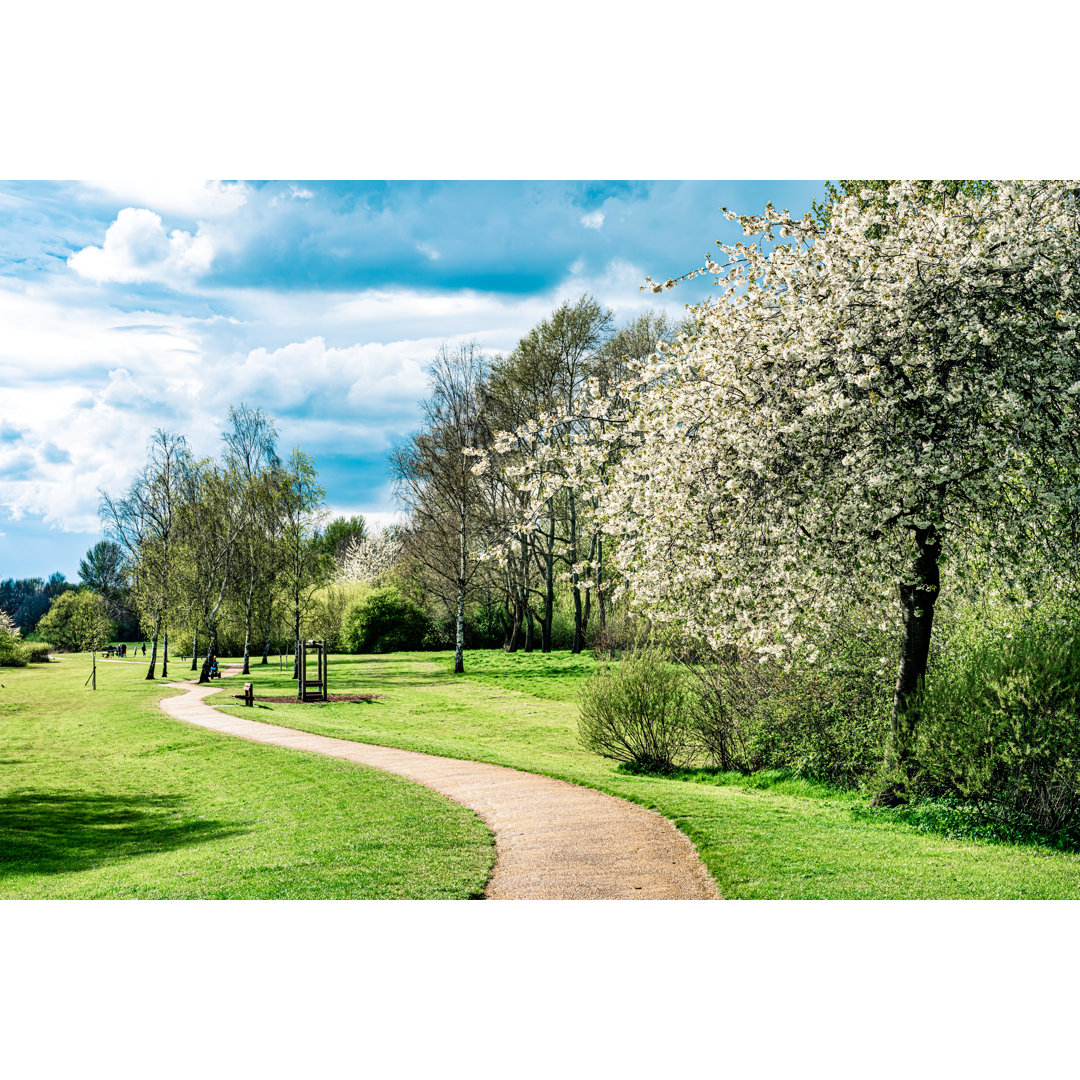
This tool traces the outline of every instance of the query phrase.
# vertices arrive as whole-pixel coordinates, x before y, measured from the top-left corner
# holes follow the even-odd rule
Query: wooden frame
[[[327,656],[325,642],[312,640],[301,642],[298,657],[300,662],[298,668],[298,701],[328,701],[327,682]],[[316,655],[316,678],[308,679],[308,652],[314,650]]]

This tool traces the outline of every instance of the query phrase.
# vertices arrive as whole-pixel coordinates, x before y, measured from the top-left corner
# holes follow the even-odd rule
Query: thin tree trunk
[[[300,618],[299,595],[295,593],[294,616],[294,671],[293,676],[296,680],[300,678],[300,670],[301,664],[299,651],[301,646],[300,629]]]
[[[162,678],[167,678],[168,662],[168,615],[167,608],[163,618],[163,650],[162,673]]]
[[[217,641],[216,628],[212,623],[208,626],[207,637],[207,645],[203,663],[200,670],[199,684],[208,683],[210,679],[210,660],[212,656],[216,656]]]
[[[264,665],[268,665],[268,657],[270,649],[271,626],[273,602],[271,598],[268,606],[265,630],[265,637],[261,663]]]
[[[918,720],[917,698],[926,677],[935,603],[940,589],[940,572],[939,568],[940,540],[932,524],[927,529],[915,529],[916,555],[914,566],[916,583],[901,585],[899,590],[903,624],[903,633],[897,681],[894,696],[892,723],[886,759],[886,768],[907,771],[913,762]]]
[[[455,661],[454,674],[464,674],[463,654],[464,650],[464,616],[466,581],[466,508],[463,499],[459,505],[459,560],[458,591],[456,621]]]
[[[249,579],[249,588],[246,602],[245,615],[245,632],[242,674],[246,675],[250,674],[250,652],[251,630],[254,584],[254,572]]]
[[[148,671],[145,677],[146,680],[153,680],[155,676],[157,649],[157,645],[161,622],[160,612],[156,617],[153,635],[151,655]]]
[[[198,627],[196,626],[193,632],[193,652],[191,666],[192,671],[197,671],[197,663],[198,649],[197,645],[198,637]]]
[[[598,533],[597,538],[596,577],[597,607],[597,614],[600,640],[603,642],[606,635],[606,605],[603,587],[603,552],[602,535]]]
[[[570,526],[569,559],[570,563],[574,614],[574,636],[571,650],[573,654],[580,654],[584,646],[584,634],[582,601],[578,574],[575,568],[577,560],[577,526],[576,503],[573,489],[569,493]]]
[[[554,502],[553,498],[548,500],[549,514],[549,530],[547,536],[547,549],[545,553],[545,585],[544,612],[541,628],[542,639],[541,644],[541,653],[550,653],[552,649],[552,629],[554,598],[554,554],[555,520]]]
[[[534,614],[530,604],[526,601],[525,614],[526,628],[525,640],[523,650],[527,655],[534,651],[535,645]]]

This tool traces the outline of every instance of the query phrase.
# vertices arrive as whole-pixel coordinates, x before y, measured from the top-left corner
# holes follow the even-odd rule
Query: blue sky
[[[386,474],[386,453],[417,425],[428,365],[440,343],[475,339],[491,354],[508,351],[525,331],[563,300],[589,292],[613,308],[620,322],[659,305],[678,315],[709,288],[707,279],[659,296],[637,289],[646,275],[661,279],[693,269],[717,240],[739,235],[718,208],[755,213],[768,201],[801,214],[822,190],[822,182],[687,181],[223,182],[0,182],[0,510],[0,577],[46,575],[57,568],[75,580],[79,558],[98,537],[98,489],[121,490],[142,462],[147,436],[159,425],[186,434],[198,453],[216,453],[228,404],[260,406],[277,418],[282,450],[299,444],[316,459],[332,510],[384,521],[396,510]]]

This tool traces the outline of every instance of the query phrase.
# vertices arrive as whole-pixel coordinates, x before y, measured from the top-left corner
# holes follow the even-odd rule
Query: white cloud
[[[0,508],[15,518],[36,517],[67,531],[96,532],[98,488],[121,492],[144,459],[146,439],[158,425],[186,434],[197,454],[217,454],[227,406],[243,401],[277,417],[282,450],[301,444],[316,460],[329,453],[370,458],[419,425],[419,402],[428,394],[426,368],[441,343],[477,339],[485,349],[505,351],[563,300],[589,292],[615,309],[619,322],[655,306],[660,298],[636,291],[644,272],[633,264],[614,260],[598,275],[588,276],[582,266],[546,294],[512,296],[472,291],[367,290],[359,293],[282,292],[218,289],[204,299],[221,314],[206,318],[143,310],[125,311],[109,306],[107,294],[70,274],[40,278],[29,284],[0,278],[0,423]],[[393,503],[388,491],[367,496],[358,512],[388,513]],[[678,318],[683,312],[680,300],[664,298],[662,305]]]
[[[605,219],[605,215],[603,211],[597,210],[585,215],[580,218],[581,225],[590,229],[598,230],[603,226]]]
[[[149,207],[169,217],[178,217],[193,220],[208,220],[229,215],[245,204],[251,189],[243,182],[228,182],[181,178],[165,180],[105,180],[87,181],[86,185],[122,203]]]
[[[115,221],[108,227],[102,247],[88,246],[69,257],[68,263],[80,276],[99,283],[108,282],[134,283],[154,281],[176,287],[207,271],[215,257],[213,244],[201,227],[194,236],[179,229],[167,234],[160,215],[150,210],[129,208],[120,211]]]

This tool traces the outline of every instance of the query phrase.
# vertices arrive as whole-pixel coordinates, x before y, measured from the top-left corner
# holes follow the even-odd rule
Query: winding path
[[[489,764],[461,760],[333,738],[222,713],[202,701],[220,688],[179,682],[166,684],[187,693],[161,700],[161,707],[176,719],[257,742],[315,752],[393,772],[428,787],[476,812],[495,836],[496,863],[484,895],[490,899],[719,899],[717,889],[690,841],[661,815],[615,797],[555,779]],[[242,667],[237,664],[224,667],[223,675],[238,675]]]

